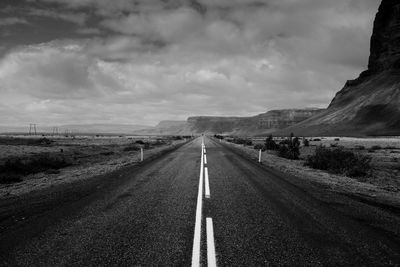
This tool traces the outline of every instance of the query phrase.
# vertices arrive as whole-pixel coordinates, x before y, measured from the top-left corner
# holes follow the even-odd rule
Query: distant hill
[[[78,133],[100,133],[119,134],[131,134],[136,131],[142,129],[149,128],[149,126],[141,125],[119,124],[78,124],[74,125],[63,125],[58,128],[60,128],[62,132],[66,130]]]
[[[191,134],[189,129],[187,129],[187,122],[185,121],[177,121],[170,120],[166,121],[163,121],[159,122],[156,126],[152,127],[149,127],[135,131],[135,134],[142,135],[187,135]]]
[[[204,133],[211,134],[251,135],[265,134],[293,125],[321,112],[321,109],[286,109],[284,110],[273,110],[265,113],[250,117],[232,117],[202,116],[190,117],[185,121],[162,121],[155,127],[141,130],[134,132],[137,134],[146,134],[183,135],[187,135]]]
[[[77,134],[130,134],[141,129],[149,128],[150,126],[139,125],[119,124],[72,124],[70,125],[64,125],[58,126],[58,132],[63,134],[65,132]],[[25,127],[4,126],[0,126],[0,133],[29,133],[29,125]],[[47,126],[42,126],[38,124],[36,128],[38,133],[53,133],[53,127]]]
[[[277,132],[277,134],[286,134],[293,132],[298,135],[347,135],[354,136],[377,135],[400,135],[400,47],[399,43],[400,31],[400,18],[399,14],[400,6],[400,1],[396,0],[383,0],[375,19],[373,33],[371,39],[371,44],[368,70],[364,71],[357,79],[348,81],[342,90],[338,92],[327,109],[323,112],[303,121],[298,124]]]

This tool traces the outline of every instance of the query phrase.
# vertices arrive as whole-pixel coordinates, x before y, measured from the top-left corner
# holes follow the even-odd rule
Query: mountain
[[[149,128],[149,126],[140,125],[118,124],[78,124],[74,125],[63,125],[59,127],[59,131],[62,133],[66,131],[71,131],[74,133],[101,134],[131,134],[136,131],[142,129]]]
[[[136,131],[135,134],[146,134],[183,135],[198,134],[202,133],[211,134],[251,135],[263,134],[267,134],[280,129],[293,125],[321,112],[321,109],[286,109],[284,110],[273,110],[265,113],[250,117],[230,117],[202,116],[190,117],[185,121],[162,121],[156,126],[152,128]]]
[[[135,133],[133,134],[140,135],[187,135],[191,134],[189,129],[187,129],[187,125],[186,121],[181,121],[165,120],[167,121],[162,121],[157,124],[156,126],[152,127],[147,127],[147,128],[135,131]]]
[[[360,74],[358,78],[354,80],[347,81],[343,89],[337,93],[327,109],[323,112],[296,125],[276,133],[281,134],[286,134],[293,132],[298,135],[348,135],[355,136],[378,135],[400,135],[400,1],[396,0],[383,0],[380,6],[374,22],[373,33],[371,39],[370,53],[368,69]]]

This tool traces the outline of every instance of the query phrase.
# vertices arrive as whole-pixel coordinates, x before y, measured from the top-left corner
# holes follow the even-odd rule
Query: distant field
[[[60,136],[51,138],[40,136],[8,136],[0,136],[0,196],[21,189],[22,191],[55,183],[79,179],[111,171],[122,166],[140,161],[140,149],[143,149],[145,158],[158,153],[164,149],[185,141],[185,137],[163,136],[150,136],[130,137],[108,136],[88,136],[70,137]]]

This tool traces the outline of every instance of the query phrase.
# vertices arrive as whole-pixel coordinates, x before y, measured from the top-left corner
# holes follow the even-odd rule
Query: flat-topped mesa
[[[260,131],[272,129],[281,129],[293,125],[321,112],[321,109],[285,109],[283,110],[273,110],[251,117],[227,117],[207,116],[189,117],[187,121],[191,128],[192,129],[197,132],[220,133],[231,133],[246,134],[250,135],[260,133]]]
[[[280,129],[288,127],[294,125],[319,113],[324,110],[320,109],[313,109],[294,109],[272,110],[267,112],[263,114],[257,115],[258,125],[258,129]]]

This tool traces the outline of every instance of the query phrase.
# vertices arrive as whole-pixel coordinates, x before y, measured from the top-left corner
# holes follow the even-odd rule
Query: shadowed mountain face
[[[287,109],[285,110],[275,110],[271,111],[251,117],[222,117],[206,116],[190,117],[185,121],[164,121],[159,123],[156,127],[139,131],[136,133],[145,134],[197,134],[201,133],[216,134],[252,135],[261,134],[266,134],[293,125],[323,111],[319,109]]]
[[[400,135],[400,1],[396,0],[383,0],[375,19],[373,33],[371,40],[371,48],[368,69],[362,73],[357,79],[348,81],[342,90],[338,92],[326,111],[287,129],[278,132],[278,134],[286,134],[293,132],[298,135]]]

